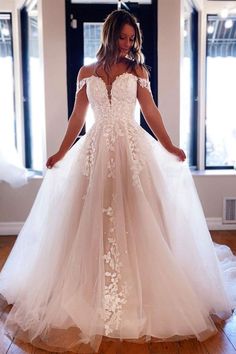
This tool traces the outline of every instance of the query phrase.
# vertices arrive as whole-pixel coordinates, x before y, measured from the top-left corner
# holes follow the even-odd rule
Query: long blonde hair
[[[107,16],[103,25],[101,43],[100,47],[96,55],[98,62],[98,66],[103,66],[103,67],[107,73],[113,64],[117,62],[119,57],[119,49],[117,44],[122,29],[125,24],[132,26],[135,32],[135,36],[133,45],[130,51],[129,56],[127,63],[128,68],[134,69],[138,65],[144,65],[144,56],[141,50],[142,46],[142,35],[137,23],[137,19],[131,14],[125,10],[115,10]]]

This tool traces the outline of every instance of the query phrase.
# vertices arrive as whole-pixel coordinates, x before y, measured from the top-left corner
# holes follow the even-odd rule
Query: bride
[[[46,163],[48,170],[28,218],[0,275],[0,292],[4,301],[12,305],[3,329],[11,336],[52,352],[62,352],[68,350],[77,353],[98,351],[102,338],[117,340],[180,340],[194,337],[201,341],[215,334],[217,330],[212,318],[213,314],[226,318],[230,317],[236,303],[236,258],[228,247],[213,245],[191,174],[185,160],[186,156],[183,150],[173,145],[164,126],[161,115],[152,98],[148,72],[144,64],[140,31],[135,18],[123,9],[111,13],[104,22],[101,46],[97,54],[97,63],[81,68],[78,75],[77,90],[74,107],[65,136],[59,149]],[[84,123],[88,103],[92,107],[96,121],[88,133],[73,145]],[[137,98],[147,122],[158,140],[154,139],[135,122],[134,113]]]

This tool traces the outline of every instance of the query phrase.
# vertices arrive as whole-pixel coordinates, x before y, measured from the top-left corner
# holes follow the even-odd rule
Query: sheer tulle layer
[[[209,314],[216,314],[225,318],[229,317],[236,302],[236,259],[229,249],[217,247],[217,254],[210,237],[191,175],[186,164],[179,161],[132,121],[120,129],[116,128],[106,136],[108,129],[95,124],[86,137],[77,142],[61,162],[47,173],[30,214],[1,273],[0,280],[0,292],[9,304],[14,304],[6,320],[5,329],[9,334],[51,351],[91,352],[97,349],[103,337],[125,340],[150,339],[162,340],[185,339],[193,336],[202,341],[216,333],[216,328]]]

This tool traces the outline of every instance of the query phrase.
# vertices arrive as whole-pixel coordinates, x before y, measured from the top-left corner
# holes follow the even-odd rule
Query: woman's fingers
[[[64,155],[58,152],[57,153],[48,158],[47,162],[46,163],[46,167],[48,168],[52,168],[58,161],[62,159]]]
[[[180,150],[180,157],[181,161],[184,161],[186,158],[185,152],[182,150]]]
[[[48,161],[47,159],[46,167],[50,169],[51,168],[52,168],[55,163],[53,160],[53,157],[49,157]]]

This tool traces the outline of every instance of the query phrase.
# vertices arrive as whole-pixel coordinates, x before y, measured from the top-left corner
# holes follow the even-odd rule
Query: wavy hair
[[[125,24],[132,26],[135,32],[135,36],[133,45],[129,53],[127,62],[128,68],[136,69],[135,68],[136,65],[144,65],[144,56],[141,50],[142,46],[142,35],[137,23],[137,19],[131,14],[125,10],[115,10],[107,16],[103,25],[101,43],[100,47],[96,55],[98,62],[98,66],[102,65],[104,67],[105,71],[109,71],[110,67],[119,60],[119,55],[118,40],[122,29]]]

